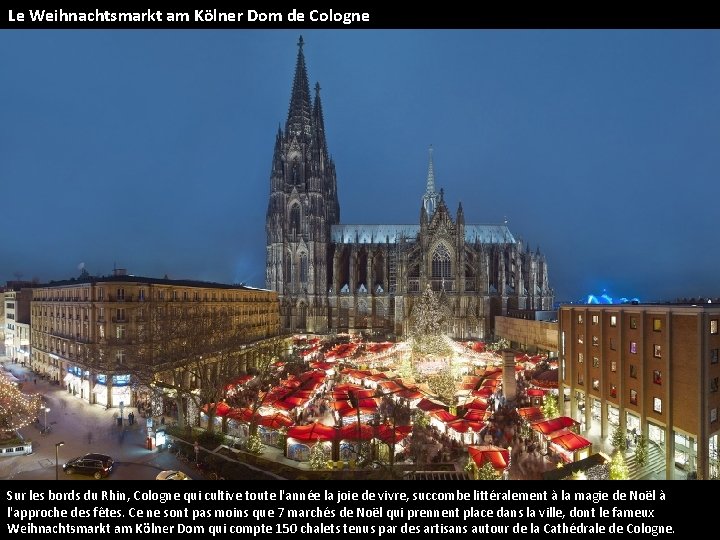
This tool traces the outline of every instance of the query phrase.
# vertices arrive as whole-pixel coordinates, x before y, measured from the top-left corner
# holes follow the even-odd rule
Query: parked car
[[[156,476],[156,480],[192,480],[189,476],[181,471],[173,470],[166,470],[161,472]]]
[[[114,465],[114,461],[112,457],[104,454],[94,453],[89,453],[81,457],[77,457],[67,462],[63,466],[64,472],[68,475],[75,473],[90,475],[96,479],[100,479],[108,476],[112,470]]]

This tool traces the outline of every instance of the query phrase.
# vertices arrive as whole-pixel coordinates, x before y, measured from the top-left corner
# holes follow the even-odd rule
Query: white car
[[[190,477],[181,471],[173,470],[166,470],[161,472],[156,476],[156,480],[193,480]]]

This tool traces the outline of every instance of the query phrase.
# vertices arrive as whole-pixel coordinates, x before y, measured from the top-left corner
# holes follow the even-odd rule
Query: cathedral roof
[[[411,241],[416,239],[420,231],[420,226],[408,224],[404,225],[378,225],[332,225],[331,230],[331,241],[340,244],[365,243],[398,243],[404,239]],[[465,241],[469,243],[495,244],[514,243],[517,242],[506,225],[479,225],[467,224],[465,228]]]

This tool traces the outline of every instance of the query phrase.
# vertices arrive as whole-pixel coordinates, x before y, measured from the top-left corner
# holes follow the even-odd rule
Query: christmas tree
[[[559,415],[557,400],[556,396],[550,393],[545,396],[542,409],[544,416],[548,419],[552,419],[558,417]]]
[[[328,460],[327,460],[324,449],[322,444],[318,441],[311,449],[310,453],[309,464],[311,469],[315,470],[326,469]]]
[[[626,438],[625,434],[619,425],[614,428],[611,439],[611,444],[614,449],[618,451],[623,452],[626,450],[627,446]]]
[[[420,353],[441,355],[450,353],[451,349],[442,333],[442,329],[445,322],[445,314],[440,304],[439,299],[428,284],[428,286],[420,299],[415,305],[412,312],[412,327],[413,349]]]
[[[32,421],[38,417],[41,406],[41,401],[39,395],[27,395],[22,393],[16,384],[10,382],[0,377],[0,431],[6,432],[11,437],[15,437],[15,431],[29,425]]]
[[[616,450],[613,455],[610,465],[610,471],[609,478],[612,480],[627,480],[629,475],[629,471],[622,452]]]
[[[647,440],[644,435],[640,434],[637,439],[637,443],[634,454],[635,458],[635,461],[639,467],[644,467],[647,462],[648,456],[648,444]]]

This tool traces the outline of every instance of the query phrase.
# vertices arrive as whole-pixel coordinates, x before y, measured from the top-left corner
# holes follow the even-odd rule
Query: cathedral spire
[[[286,126],[286,131],[290,135],[299,135],[303,133],[310,134],[312,108],[311,107],[309,86],[307,72],[303,50],[304,41],[301,35],[298,42],[298,54],[288,115]]]
[[[426,191],[423,197],[423,205],[429,218],[431,218],[435,211],[438,201],[438,195],[435,190],[435,180],[433,160],[433,148],[430,144],[429,151],[429,158],[428,171],[426,185]]]
[[[313,110],[313,115],[314,123],[318,140],[319,146],[323,151],[327,152],[327,146],[324,129],[324,121],[320,93],[321,88],[319,82],[315,86],[315,96]]]

